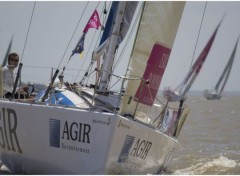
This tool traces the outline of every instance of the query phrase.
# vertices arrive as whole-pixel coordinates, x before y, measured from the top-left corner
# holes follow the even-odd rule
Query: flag
[[[86,26],[85,27],[83,32],[86,33],[88,32],[89,28],[93,28],[98,29],[101,25],[99,17],[97,10],[96,9],[90,18]]]
[[[84,42],[85,36],[89,29],[89,28],[93,28],[98,29],[101,25],[99,17],[97,10],[96,9],[90,18],[88,22],[83,31],[83,34],[78,42],[69,59],[70,60],[73,55],[77,53],[78,54],[82,54],[82,53],[84,49]]]
[[[85,34],[87,33],[83,33],[82,37],[80,39],[75,48],[72,52],[71,58],[75,53],[81,54],[83,52],[84,48],[84,44]]]

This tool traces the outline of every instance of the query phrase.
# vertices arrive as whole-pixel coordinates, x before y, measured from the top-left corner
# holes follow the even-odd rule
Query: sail
[[[236,42],[235,46],[227,63],[217,83],[214,89],[215,90],[204,90],[204,96],[208,99],[220,99],[221,97],[221,95],[228,80],[232,67],[235,56],[235,55],[239,40],[239,37]]]
[[[111,8],[110,8],[107,21],[104,27],[104,31],[100,41],[100,44],[98,45],[102,45],[109,37],[113,26],[113,22],[115,18],[117,9],[118,7],[119,2],[117,1],[113,1],[111,5]]]
[[[115,18],[116,13],[115,13],[118,7],[119,3],[118,1],[113,1],[111,6],[110,10],[104,31],[100,41],[99,47],[94,50],[93,55],[93,59],[95,60],[101,56],[103,55],[109,45],[109,39],[110,33],[112,29],[113,25],[113,21]],[[119,43],[123,40],[127,33],[131,23],[138,3],[133,1],[129,1],[131,2],[127,2],[124,14],[123,23],[122,27],[121,27]]]
[[[8,58],[9,53],[10,55],[12,45],[13,37],[12,37],[7,50],[3,61],[2,63],[2,67],[3,67],[7,64]]]
[[[165,89],[163,93],[165,98],[169,100],[167,101],[177,101],[184,100],[185,98],[186,93],[187,93],[195,80],[201,69],[205,61],[213,43],[221,22],[220,22],[216,28],[214,32],[203,49],[199,56],[190,70],[183,81],[175,90]]]
[[[100,62],[99,58],[103,57],[102,66],[101,80],[99,83],[100,91],[106,91],[107,89],[110,78],[109,76],[112,72],[112,67],[114,59],[114,55],[116,50],[123,40],[126,35],[128,31],[138,4],[138,2],[136,1],[131,1],[127,2],[123,1],[119,2],[120,1],[113,1],[111,5],[111,7],[109,11],[108,16],[100,42],[98,47],[93,51],[92,56],[92,60],[85,73],[85,75],[81,81],[81,85],[83,83],[89,71],[92,67],[95,61],[97,61],[97,69],[100,70],[99,68]],[[119,17],[118,13],[122,16],[123,17]],[[96,80],[96,84],[98,83],[98,79],[97,79]],[[97,77],[98,78],[99,73],[97,73]],[[117,41],[116,44],[115,43],[114,45],[115,41]],[[111,52],[106,52],[109,51]]]
[[[180,21],[182,14],[184,8],[185,2],[177,2],[171,1],[167,2],[155,1],[146,1],[144,5],[141,20],[138,31],[137,36],[129,65],[129,75],[131,75],[139,77],[143,77],[144,73],[150,54],[155,43],[158,42],[171,49],[172,48]],[[128,81],[128,84],[126,88],[126,94],[130,96],[124,96],[121,107],[122,112],[133,112],[133,110],[136,106],[136,101],[129,101],[129,98],[134,97],[140,84],[140,81]]]
[[[231,71],[232,66],[235,56],[236,51],[238,44],[239,38],[238,38],[233,51],[227,65],[226,66],[222,74],[222,75],[219,80],[215,87],[215,90],[218,90],[220,83],[224,76],[225,76],[225,78],[222,86],[219,92],[219,94],[221,94],[226,84]]]
[[[142,80],[137,90],[135,97],[135,101],[137,101],[143,104],[147,105],[152,106],[160,85],[166,66],[168,62],[169,57],[171,50],[168,48],[159,43],[155,43],[153,47],[151,54],[147,63],[147,66],[144,73],[143,78],[145,80]]]
[[[109,45],[107,49],[107,53],[104,57],[104,60],[102,66],[102,71],[99,86],[99,92],[103,92],[107,91],[108,85],[110,80],[110,76],[112,72],[112,67],[114,62],[114,58],[116,50],[117,49],[119,44],[123,39],[126,34],[127,31],[130,24],[126,26],[126,21],[127,23],[131,21],[135,12],[138,2],[129,2],[121,1],[118,6],[117,9],[116,14],[117,14],[114,20],[114,23],[113,28],[111,31],[111,35],[109,41]],[[133,7],[131,14],[130,12],[130,7]]]

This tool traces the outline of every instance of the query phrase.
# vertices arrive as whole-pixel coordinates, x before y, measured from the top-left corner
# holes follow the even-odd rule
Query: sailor
[[[16,53],[10,53],[8,57],[8,65],[7,65],[2,68],[3,78],[3,94],[5,98],[11,98],[14,85],[15,81],[14,69],[18,66],[19,58],[18,54]],[[17,89],[16,93],[14,97],[14,98],[25,98],[26,94],[27,96],[28,87],[24,87],[20,89]],[[20,97],[19,96],[20,94]]]

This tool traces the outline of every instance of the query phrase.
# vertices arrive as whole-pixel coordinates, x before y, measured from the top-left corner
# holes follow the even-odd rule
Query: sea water
[[[168,174],[175,175],[214,175],[219,174],[223,175],[228,174],[233,175],[235,174],[240,175],[240,94],[226,94],[219,100],[207,100],[201,95],[190,94],[185,103],[189,106],[190,110],[189,116],[187,118],[179,136],[179,141],[181,146],[174,155],[173,159],[168,168]],[[0,175],[6,174],[10,174],[3,165],[0,172]]]
[[[228,174],[240,174],[240,94],[228,94],[223,96],[220,100],[207,100],[201,95],[192,95],[187,98],[186,103],[190,108],[190,112],[179,136],[179,141],[181,145],[180,149],[175,154],[169,168],[169,174],[178,175],[193,175],[207,174],[214,175],[219,174],[223,175]]]

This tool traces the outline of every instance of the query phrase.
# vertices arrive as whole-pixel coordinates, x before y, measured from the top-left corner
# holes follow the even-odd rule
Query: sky
[[[71,82],[76,81],[80,81],[84,71],[79,71],[79,69],[84,70],[90,61],[87,57],[92,54],[86,48],[90,48],[90,44],[93,36],[97,30],[89,30],[85,39],[85,49],[84,53],[85,57],[82,60],[79,55],[74,55],[67,65],[67,62],[71,53],[82,34],[83,29],[94,9],[97,8],[100,13],[103,3],[90,2],[86,10],[88,18],[81,16],[87,2],[74,1],[70,2],[65,1],[57,2],[37,1],[34,10],[30,27],[29,26],[34,5],[33,1],[0,1],[0,63],[3,60],[9,43],[13,35],[12,52],[19,53],[22,64],[23,62],[22,76],[22,80],[26,82],[39,83],[43,83],[47,84],[49,82],[52,68],[61,68],[65,65],[69,69],[65,74],[65,80]],[[209,54],[199,75],[192,86],[191,90],[196,91],[200,91],[213,88],[217,82],[230,56],[240,32],[240,2],[236,1],[226,2],[228,1],[190,1],[186,3],[181,21],[168,64],[161,83],[160,90],[168,86],[174,88],[180,84],[189,70],[191,65],[199,55],[218,24],[225,15]],[[240,83],[239,79],[240,71],[240,43],[237,48],[235,59],[229,79],[224,91],[240,91]],[[127,64],[126,60],[119,62],[120,68],[126,68]],[[79,21],[80,22],[77,28],[76,27]],[[203,17],[202,26],[201,23]],[[205,8],[205,13],[203,14]]]

